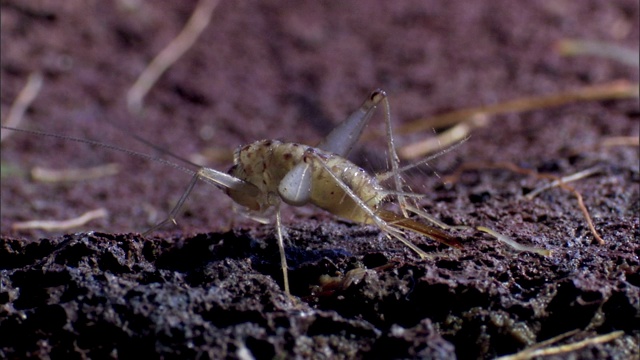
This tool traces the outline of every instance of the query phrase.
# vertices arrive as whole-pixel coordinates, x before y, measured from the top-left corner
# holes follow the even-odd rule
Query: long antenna
[[[72,141],[89,145],[102,147],[107,149],[124,153],[133,156],[147,160],[155,161],[182,171],[191,175],[195,175],[196,171],[161,158],[123,148],[113,145],[93,140],[79,138],[34,130],[29,130],[10,127],[2,125],[0,127],[4,129],[38,136],[49,137],[64,140]],[[162,149],[141,138],[139,139],[134,135],[130,135],[138,140],[162,152],[164,152],[190,164],[199,167],[199,165],[192,163],[185,159],[182,159],[178,156],[166,151],[162,151]]]
[[[198,164],[197,164],[172,152],[167,149],[156,144],[138,135],[132,130],[127,127],[120,126],[110,121],[103,121],[123,133],[127,136],[132,138],[157,151],[165,155],[172,157],[177,160],[182,161],[183,163],[191,165],[200,168],[203,166]]]

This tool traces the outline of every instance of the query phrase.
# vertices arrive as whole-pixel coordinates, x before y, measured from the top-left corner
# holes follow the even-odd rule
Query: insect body
[[[312,204],[343,218],[360,223],[377,225],[388,237],[399,240],[423,258],[428,257],[425,252],[405,238],[404,230],[409,230],[454,247],[460,247],[460,243],[447,233],[408,217],[407,210],[420,214],[415,207],[409,206],[407,198],[419,195],[403,192],[400,176],[399,161],[395,151],[391,129],[389,106],[386,94],[381,90],[375,90],[358,110],[341,123],[316,147],[293,143],[285,143],[273,140],[261,140],[236,150],[233,167],[227,173],[204,167],[195,172],[164,160],[93,141],[5,127],[3,128],[82,142],[102,146],[149,159],[154,159],[192,173],[193,177],[187,189],[170,213],[168,218],[147,232],[155,230],[168,222],[175,222],[175,218],[198,180],[209,182],[223,189],[236,203],[256,212],[263,212],[272,207],[276,208],[276,228],[284,281],[285,292],[289,294],[288,274],[284,246],[280,207],[282,202],[296,206]],[[381,102],[384,106],[391,172],[382,179],[394,178],[394,189],[385,189],[379,180],[345,158],[356,143],[376,108]],[[396,197],[403,211],[403,216],[383,209],[381,204],[390,197]],[[163,149],[133,135],[138,140],[166,153]],[[186,160],[169,153],[182,161]]]
[[[171,214],[171,221],[198,177],[211,181],[225,188],[228,195],[237,203],[257,212],[262,212],[271,207],[276,207],[276,221],[285,289],[289,293],[287,270],[279,208],[281,201],[294,206],[313,204],[338,216],[364,224],[375,224],[389,236],[402,242],[423,258],[427,257],[426,253],[405,238],[402,229],[412,230],[454,247],[460,247],[460,243],[453,237],[437,229],[406,217],[406,196],[416,196],[402,192],[398,168],[398,158],[395,151],[391,129],[388,101],[383,90],[375,90],[358,110],[333,130],[317,148],[295,143],[284,143],[273,140],[258,141],[237,150],[234,156],[234,165],[226,175],[212,169],[202,168],[194,178],[191,185]],[[385,189],[378,180],[353,163],[344,158],[356,143],[379,102],[385,102],[389,155],[395,182],[395,192]],[[404,217],[380,208],[383,201],[393,195],[397,196],[404,213]]]

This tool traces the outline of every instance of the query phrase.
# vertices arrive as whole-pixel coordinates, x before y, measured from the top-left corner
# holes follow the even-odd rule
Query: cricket
[[[3,129],[43,136],[49,136],[99,146],[162,163],[192,174],[190,183],[166,219],[144,233],[145,235],[171,222],[176,224],[176,218],[195,185],[201,180],[214,184],[250,214],[263,214],[270,209],[275,208],[276,230],[285,292],[290,295],[284,243],[284,232],[280,211],[282,203],[294,206],[312,204],[337,216],[358,223],[375,225],[390,239],[396,239],[411,249],[423,260],[429,255],[406,238],[406,231],[412,231],[452,247],[461,248],[461,243],[453,236],[437,228],[410,218],[410,212],[430,221],[429,217],[410,203],[421,195],[403,189],[402,172],[426,162],[431,158],[400,168],[392,133],[389,99],[383,90],[377,89],[372,92],[357,110],[334,128],[316,147],[295,143],[286,143],[275,140],[261,140],[239,148],[234,154],[234,164],[227,173],[206,167],[201,167],[196,171],[160,158],[92,140],[2,126]],[[375,111],[382,104],[384,110],[390,171],[373,176],[346,158],[358,140]],[[403,214],[398,214],[384,209],[383,205],[396,198]],[[136,139],[155,149],[159,147],[133,134]],[[174,154],[161,150],[182,161],[198,166]],[[381,184],[393,180],[391,189]]]

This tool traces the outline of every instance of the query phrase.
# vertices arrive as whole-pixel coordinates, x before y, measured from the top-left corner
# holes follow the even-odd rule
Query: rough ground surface
[[[0,357],[84,358],[133,357],[138,350],[166,358],[441,358],[487,358],[516,352],[530,345],[571,330],[581,330],[562,344],[621,329],[625,335],[613,341],[572,352],[574,358],[639,358],[639,190],[638,147],[600,147],[607,137],[639,134],[637,99],[582,103],[494,118],[490,126],[475,131],[469,142],[430,164],[440,175],[450,173],[463,163],[508,161],[527,168],[563,176],[598,165],[600,173],[572,184],[581,192],[606,245],[596,246],[572,194],[555,188],[530,201],[522,195],[544,183],[537,179],[500,170],[481,169],[465,173],[457,183],[446,185],[429,170],[408,176],[414,190],[426,193],[425,210],[448,224],[486,225],[526,243],[553,250],[552,257],[513,252],[488,237],[472,232],[458,233],[465,249],[453,250],[416,236],[411,239],[434,258],[422,261],[402,245],[386,240],[377,229],[341,221],[312,207],[287,212],[289,241],[287,249],[294,302],[284,295],[273,226],[253,224],[231,211],[231,203],[219,190],[201,184],[189,200],[178,228],[167,227],[145,238],[136,234],[162,219],[185,188],[189,175],[156,163],[143,162],[110,150],[17,133],[2,144],[0,283]],[[488,1],[327,3],[314,1],[223,1],[201,39],[150,91],[143,116],[130,115],[123,95],[149,61],[179,32],[196,3],[192,1],[48,2],[50,1],[1,1],[1,98],[3,118],[31,71],[43,71],[44,86],[20,127],[101,140],[146,152],[152,152],[104,122],[134,127],[139,134],[173,151],[219,169],[228,168],[231,149],[264,137],[313,144],[360,104],[369,91],[379,86],[390,94],[394,125],[455,109],[556,92],[619,79],[638,81],[638,70],[602,58],[561,58],[551,50],[553,42],[568,36],[636,46],[639,40],[638,1]],[[52,184],[36,182],[26,175],[35,165],[51,168],[89,167],[112,162],[121,164],[120,175],[90,181]],[[10,230],[13,222],[37,219],[68,219],[102,206],[111,214],[76,230],[74,235]],[[379,137],[368,141],[353,157],[359,164],[379,164],[384,157],[385,142]],[[320,276],[342,274],[357,268],[369,269],[350,286],[320,287]],[[398,136],[399,146],[432,135],[428,132]],[[380,128],[380,115],[371,127]]]

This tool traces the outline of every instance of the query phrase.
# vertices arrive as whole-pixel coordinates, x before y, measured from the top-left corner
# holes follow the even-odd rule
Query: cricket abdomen
[[[343,218],[362,223],[370,223],[371,219],[368,212],[341,188],[334,178],[321,165],[315,165],[314,170],[314,182],[312,188],[311,202],[317,206]],[[349,161],[336,155],[330,154],[328,158],[315,161],[323,161],[333,174],[355,194],[369,208],[375,211],[382,200],[387,196],[374,177],[370,176],[366,171]]]

